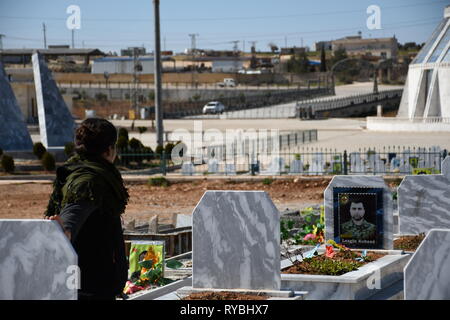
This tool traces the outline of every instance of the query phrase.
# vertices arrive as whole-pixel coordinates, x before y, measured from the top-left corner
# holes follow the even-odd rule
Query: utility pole
[[[135,114],[135,118],[136,118],[139,112],[138,108],[139,86],[139,77],[138,72],[142,71],[142,66],[139,61],[139,48],[134,46],[133,51],[133,87],[131,95],[131,106],[133,110],[134,108]]]
[[[154,8],[154,31],[155,35],[154,64],[154,71],[155,93],[155,115],[156,123],[157,145],[163,147],[163,131],[164,133],[163,124],[163,115],[161,101],[162,88],[161,87],[161,59],[160,36],[160,21],[159,8],[160,0],[153,0]]]
[[[251,45],[251,60],[250,67],[251,69],[255,69],[256,67],[256,42],[258,41],[250,41]]]
[[[0,50],[3,50],[3,40],[2,40],[5,35],[4,34],[0,34]]]
[[[196,37],[200,35],[198,34],[189,34],[189,37],[191,37],[191,57],[193,65],[192,69],[191,78],[191,85],[193,86],[195,81],[194,80],[194,74],[196,67],[195,59],[196,51]]]
[[[286,35],[284,39],[285,41],[285,48],[287,48],[287,37]]]
[[[74,41],[74,29],[71,30],[72,38],[72,49],[75,48]]]
[[[231,41],[231,43],[235,44],[233,46],[234,64],[234,68],[235,72],[237,72],[238,66],[239,51],[238,50],[238,43],[240,42],[239,40]]]
[[[47,49],[46,32],[46,26],[44,22],[43,24],[43,35],[44,45],[44,49]]]

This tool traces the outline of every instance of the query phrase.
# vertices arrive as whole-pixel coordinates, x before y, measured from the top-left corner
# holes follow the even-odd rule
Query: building
[[[439,24],[423,47],[409,66],[408,74],[398,114],[397,117],[418,118],[426,118],[435,117],[450,118],[450,6],[447,6],[444,12],[444,18]]]
[[[313,50],[316,51],[321,51],[323,46],[326,51],[331,51],[332,49],[332,41],[318,41],[320,42],[315,42],[313,46]]]
[[[377,38],[363,39],[360,34],[357,36],[350,36],[340,39],[332,41],[332,50],[334,51],[344,48],[349,56],[356,56],[369,55],[380,57],[384,59],[396,59],[398,52],[398,43],[396,37],[388,38]]]
[[[133,74],[135,62],[133,57],[105,57],[94,60],[93,63],[91,73],[94,74],[104,74],[106,71],[110,74]],[[138,58],[138,64],[142,67],[138,74],[154,74],[154,58],[149,56],[143,56]],[[165,61],[171,61],[171,58],[167,57],[163,57],[160,59],[164,62]]]
[[[433,32],[430,37],[409,66],[408,73],[401,100],[398,113],[396,118],[367,118],[367,127],[369,130],[386,131],[407,131],[450,132],[450,12],[450,6],[447,6],[444,11],[444,17]]]
[[[5,49],[1,50],[0,54],[0,58],[4,64],[20,64],[25,65],[31,63],[31,57],[34,51],[38,51],[48,60],[55,60],[61,57],[69,57],[74,60],[82,60],[86,66],[90,64],[90,59],[98,57],[105,56],[105,53],[97,49],[72,49],[65,46],[50,46],[49,49]]]

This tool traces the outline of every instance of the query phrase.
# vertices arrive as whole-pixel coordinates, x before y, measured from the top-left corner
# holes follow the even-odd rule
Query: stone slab
[[[416,251],[407,265],[404,270],[404,288],[405,300],[450,300],[450,229],[431,229]]]
[[[450,229],[450,157],[446,157],[443,161],[441,167],[442,174],[432,175],[423,175],[405,176],[398,188],[398,200],[399,220],[400,234],[416,234],[425,233],[434,228],[441,228]]]
[[[78,264],[77,256],[71,244],[56,221],[42,220],[12,220],[0,219],[0,300],[77,300],[77,290],[75,286],[70,287],[66,284],[77,284],[73,281],[75,272],[71,269]]]
[[[206,191],[193,212],[193,288],[230,289],[272,290],[280,290],[280,235],[279,212],[267,194],[262,191]]]
[[[33,69],[36,93],[36,97],[38,110],[39,125],[41,141],[46,148],[51,147],[60,147],[65,145],[66,143],[74,141],[74,132],[76,125],[70,112],[61,95],[61,94],[43,57],[40,53],[36,52],[32,56]]]
[[[0,148],[5,151],[27,151],[32,150],[33,144],[24,118],[13,91],[2,63],[0,61],[0,142]]]

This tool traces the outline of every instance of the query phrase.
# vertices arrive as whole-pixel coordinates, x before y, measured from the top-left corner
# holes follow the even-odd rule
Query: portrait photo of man
[[[343,194],[340,198],[340,213],[341,221],[345,221],[340,224],[340,232],[342,239],[367,240],[375,240],[376,236],[377,228],[375,224],[370,221],[375,221],[376,199],[375,195],[367,194]]]

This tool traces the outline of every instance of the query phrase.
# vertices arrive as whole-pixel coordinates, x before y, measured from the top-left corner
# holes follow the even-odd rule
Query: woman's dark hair
[[[105,119],[97,118],[88,118],[81,123],[80,127],[76,129],[75,136],[75,149],[78,154],[95,155],[100,155],[108,150],[110,146],[114,146],[116,144],[117,136],[117,131],[113,124]]]

